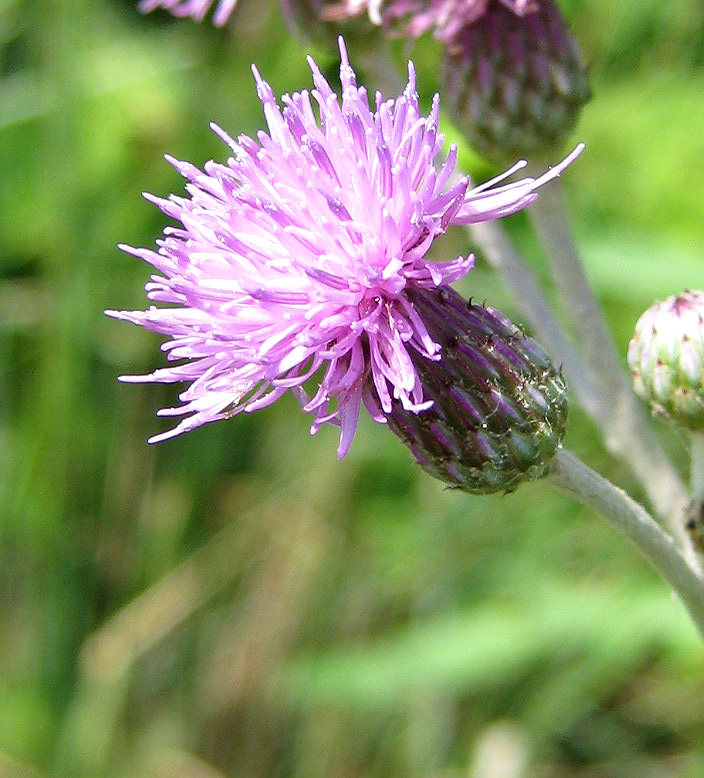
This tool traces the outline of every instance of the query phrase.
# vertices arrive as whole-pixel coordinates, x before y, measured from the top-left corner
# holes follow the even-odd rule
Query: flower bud
[[[444,78],[446,103],[450,103],[453,119],[474,147],[489,158],[500,160],[540,156],[565,140],[574,127],[582,107],[590,95],[586,72],[578,46],[558,8],[551,0],[539,0],[532,11],[519,16],[499,2],[491,2],[479,20],[465,26],[445,48]]]
[[[704,431],[704,291],[688,291],[655,304],[642,314],[636,325],[635,332],[628,349],[628,361],[636,393],[646,401],[654,414],[666,416],[675,423],[695,431]]]
[[[423,469],[446,483],[472,493],[511,492],[524,480],[534,480],[546,475],[564,432],[567,412],[566,387],[562,377],[539,344],[496,310],[466,301],[450,287],[429,289],[413,289],[406,293],[427,328],[429,336],[441,346],[440,360],[433,361],[419,354],[411,356],[422,383],[424,398],[432,400],[433,406],[419,413],[405,410],[401,402],[394,400],[390,414],[385,414],[389,427],[408,447]]]

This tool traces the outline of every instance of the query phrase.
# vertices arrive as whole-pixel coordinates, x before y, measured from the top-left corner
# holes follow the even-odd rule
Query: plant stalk
[[[683,519],[688,501],[686,489],[653,431],[646,412],[633,393],[630,378],[625,371],[604,318],[585,274],[565,212],[561,184],[557,179],[542,187],[539,198],[526,210],[542,246],[565,311],[571,319],[578,345],[591,380],[596,386],[600,400],[596,405],[598,415],[591,414],[602,429],[608,449],[626,461],[643,488],[656,514],[666,520],[679,546],[684,547],[688,544]]]
[[[613,527],[631,540],[638,550],[665,579],[681,599],[699,631],[704,639],[704,581],[677,547],[674,541],[650,515],[647,511],[624,492],[583,463],[572,453],[561,448],[555,456],[549,478],[552,483],[571,494],[583,504],[597,512]]]
[[[692,500],[700,503],[704,502],[704,433],[698,432],[691,432],[691,453],[690,472],[691,476],[690,487]]]

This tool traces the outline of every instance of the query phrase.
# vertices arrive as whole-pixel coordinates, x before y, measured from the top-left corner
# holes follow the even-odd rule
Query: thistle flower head
[[[362,402],[380,422],[396,400],[408,412],[419,413],[431,407],[413,358],[438,361],[443,347],[431,335],[408,294],[410,290],[440,288],[464,276],[473,265],[472,255],[436,264],[425,257],[434,240],[451,225],[477,222],[510,214],[533,202],[538,187],[560,173],[582,148],[540,178],[496,186],[505,175],[473,189],[468,178],[454,175],[458,149],[451,145],[441,168],[434,164],[443,147],[443,137],[438,131],[439,100],[436,95],[429,116],[420,113],[412,63],[406,88],[396,100],[385,100],[377,93],[371,110],[365,88],[359,87],[340,38],[342,99],[335,94],[311,58],[314,90],[282,96],[280,108],[269,85],[253,69],[268,128],[253,139],[244,135],[235,140],[214,126],[234,154],[225,164],[210,161],[202,170],[186,162],[170,161],[187,180],[188,197],[149,198],[181,226],[166,228],[157,250],[121,247],[151,264],[158,272],[146,286],[148,299],[171,306],[107,313],[169,336],[163,348],[173,365],[143,376],[123,377],[127,381],[189,382],[178,407],[161,410],[160,414],[186,416],[174,429],[150,439],[157,442],[205,423],[265,407],[291,389],[314,419],[313,431],[328,421],[341,426],[340,457],[350,448]],[[319,383],[310,397],[304,386],[315,377]]]
[[[446,43],[453,40],[460,30],[481,18],[491,3],[499,2],[519,16],[536,9],[538,0],[342,0],[325,11],[327,17],[340,20],[366,12],[372,22],[391,30],[400,30],[404,36],[417,37],[432,29],[436,38]]]
[[[675,423],[698,432],[704,431],[704,291],[687,291],[682,294],[656,303],[643,313],[636,324],[635,332],[628,349],[628,360],[636,393],[648,403],[654,414],[667,417]]]
[[[167,11],[176,17],[190,18],[196,21],[201,21],[215,3],[216,7],[212,22],[216,26],[224,26],[232,15],[238,0],[141,0],[138,7],[141,12],[148,13],[160,8]]]
[[[574,128],[583,106],[591,95],[583,59],[577,43],[557,5],[550,0],[540,0],[534,12],[520,18],[495,1],[476,23],[462,27],[444,49],[444,90],[453,119],[472,145],[493,159],[504,160],[523,156],[534,157],[554,151]]]
[[[538,0],[279,0],[286,17],[302,12],[308,15],[317,14],[321,20],[342,21],[366,12],[373,23],[403,30],[405,35],[416,37],[433,28],[439,40],[449,40],[465,25],[476,21],[485,11],[489,3],[500,2],[520,16],[535,8]],[[145,14],[161,8],[178,17],[188,17],[201,22],[212,6],[217,5],[212,22],[217,26],[225,26],[239,0],[141,0],[138,7]]]

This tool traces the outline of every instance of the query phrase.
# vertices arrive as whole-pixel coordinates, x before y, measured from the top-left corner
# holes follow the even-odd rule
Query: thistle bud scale
[[[666,417],[675,423],[698,432],[704,431],[704,292],[688,291],[651,306],[638,320],[628,351],[628,361],[636,393],[646,401],[654,414]]]
[[[553,456],[561,441],[567,414],[566,389],[563,379],[541,347],[499,312],[491,308],[466,302],[458,293],[448,287],[434,290],[409,290],[408,297],[426,325],[429,334],[442,348],[440,360],[434,361],[411,356],[422,381],[425,396],[433,401],[432,407],[420,413],[408,412],[400,401],[394,401],[390,412],[384,414],[390,428],[408,447],[423,469],[452,486],[474,493],[511,492],[524,480],[535,480],[547,474]]]
[[[559,10],[551,0],[542,0],[522,16],[518,16],[501,3],[490,3],[481,17],[460,29],[445,49],[444,78],[452,112],[458,126],[477,149],[494,159],[541,155],[563,141],[574,127],[582,107],[590,95],[586,72],[578,46]]]

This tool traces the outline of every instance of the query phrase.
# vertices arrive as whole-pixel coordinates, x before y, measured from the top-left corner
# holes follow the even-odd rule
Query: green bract
[[[687,291],[682,294],[654,304],[638,320],[628,351],[628,362],[633,378],[634,389],[649,405],[654,414],[666,416],[675,423],[695,431],[704,431],[704,291]]]
[[[432,339],[441,345],[441,359],[434,361],[412,356],[423,386],[424,396],[434,401],[430,409],[418,414],[405,410],[399,401],[394,401],[391,413],[385,414],[390,428],[407,445],[423,469],[446,483],[473,493],[511,492],[524,480],[535,480],[546,475],[564,432],[567,412],[566,388],[562,377],[539,344],[496,310],[467,302],[451,288],[409,291],[412,304],[422,318]]]

